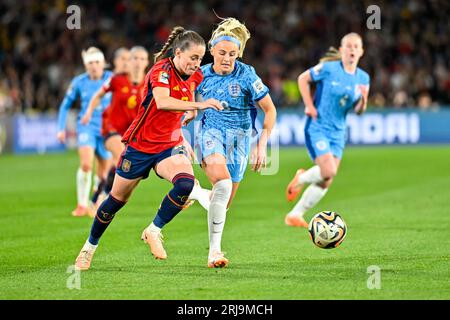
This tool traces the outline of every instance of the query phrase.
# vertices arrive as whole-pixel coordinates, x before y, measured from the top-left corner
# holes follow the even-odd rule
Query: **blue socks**
[[[153,221],[154,226],[161,228],[175,217],[183,208],[194,186],[194,176],[186,173],[180,173],[172,179],[173,187],[163,200],[158,211],[156,216]],[[97,245],[100,238],[111,222],[115,215],[126,203],[116,199],[110,194],[104,202],[100,205],[91,228],[89,239],[89,243],[93,245]]]
[[[103,179],[101,179],[101,180],[91,199],[91,202],[95,204],[97,201],[99,196],[104,189],[105,187],[106,181]]]
[[[156,216],[153,221],[153,224],[158,227],[161,228],[170,221],[183,209],[186,202],[194,186],[194,176],[186,173],[180,173],[175,176],[172,181],[173,187],[166,196],[163,200],[158,211]]]
[[[90,234],[89,238],[89,242],[93,245],[97,245],[101,236],[109,225],[117,212],[125,205],[125,202],[120,201],[116,199],[110,194],[107,199],[101,204],[94,219],[94,221],[92,225]]]
[[[104,191],[107,195],[108,194],[111,192],[113,184],[116,171],[116,168],[114,167],[112,168],[111,168],[108,174],[108,176],[105,182],[104,187]]]
[[[106,179],[102,179],[99,184],[91,199],[92,203],[96,203],[99,196],[102,192],[105,192],[108,196],[111,191],[115,175],[115,167],[114,167],[112,168],[111,168]]]

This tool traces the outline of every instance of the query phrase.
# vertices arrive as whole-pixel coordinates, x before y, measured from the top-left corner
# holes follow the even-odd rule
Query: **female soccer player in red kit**
[[[203,79],[203,75],[199,67],[206,50],[204,39],[196,32],[175,26],[160,52],[155,55],[155,63],[146,76],[143,98],[137,116],[124,135],[122,141],[127,145],[118,163],[111,193],[100,206],[94,219],[89,237],[76,260],[75,265],[78,270],[85,270],[89,268],[100,238],[116,214],[126,203],[141,179],[147,178],[151,169],[159,176],[172,183],[173,187],[164,198],[152,223],[142,232],[142,239],[148,244],[153,255],[158,259],[166,259],[167,255],[162,244],[161,229],[182,210],[194,185],[193,169],[182,145],[181,122],[184,112],[212,108],[219,111],[223,109],[219,101],[212,99],[201,102],[194,102],[194,91]],[[170,48],[173,56],[163,58]]]

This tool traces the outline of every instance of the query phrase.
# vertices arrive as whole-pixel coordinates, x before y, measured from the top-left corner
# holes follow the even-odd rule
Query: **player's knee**
[[[85,172],[90,172],[92,169],[92,164],[88,163],[86,163],[82,162],[80,166],[81,170]]]
[[[182,202],[185,202],[192,191],[194,187],[195,182],[193,181],[195,180],[194,176],[189,174],[183,173],[176,175],[172,180],[172,182],[174,186],[174,190],[179,197],[185,200]]]
[[[323,179],[326,180],[331,180],[336,176],[337,172],[337,171],[336,167],[332,166],[322,169],[321,170],[321,174]]]
[[[231,179],[223,179],[219,181],[218,181],[214,184],[213,191],[213,199],[217,201],[223,201],[226,205],[229,202],[232,190],[232,183]]]
[[[191,193],[194,186],[194,179],[183,179],[182,181],[178,180],[173,184],[176,186],[180,193],[181,194],[185,195],[189,195]]]

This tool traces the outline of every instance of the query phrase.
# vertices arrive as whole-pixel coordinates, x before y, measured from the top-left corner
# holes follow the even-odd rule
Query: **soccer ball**
[[[335,212],[331,211],[322,211],[313,216],[309,224],[308,228],[311,239],[315,245],[321,248],[328,249],[337,247],[341,244],[345,237],[347,232],[347,228],[345,223],[341,216]]]

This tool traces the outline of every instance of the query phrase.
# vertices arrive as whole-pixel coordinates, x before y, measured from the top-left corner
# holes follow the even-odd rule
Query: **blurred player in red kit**
[[[127,67],[123,69],[121,73],[117,73],[104,83],[101,89],[95,94],[91,100],[87,112],[80,122],[88,123],[93,112],[101,100],[108,92],[112,92],[112,97],[110,106],[103,112],[102,119],[102,134],[105,140],[106,149],[112,153],[113,157],[113,165],[108,174],[108,178],[100,183],[97,191],[92,198],[92,203],[95,205],[101,192],[107,195],[111,190],[115,174],[115,169],[120,156],[123,151],[125,146],[121,141],[123,135],[136,116],[138,108],[141,102],[141,97],[143,93],[145,73],[149,63],[148,52],[143,46],[135,46],[130,51],[130,60]]]

